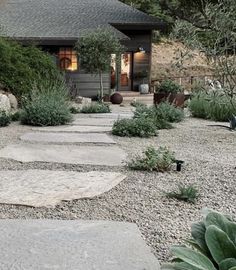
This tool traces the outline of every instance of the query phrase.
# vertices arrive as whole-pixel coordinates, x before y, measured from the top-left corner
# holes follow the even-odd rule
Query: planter
[[[112,104],[117,104],[118,105],[122,103],[123,101],[123,96],[119,93],[115,93],[110,96],[110,100]]]
[[[190,97],[186,97],[189,96],[184,94],[185,93],[175,93],[177,94],[167,93],[160,92],[158,93],[154,93],[154,104],[160,104],[161,102],[165,102],[167,101],[172,104],[173,104],[178,107],[184,107],[185,101]]]
[[[139,90],[140,94],[149,94],[149,85],[147,84],[142,84],[139,86]]]

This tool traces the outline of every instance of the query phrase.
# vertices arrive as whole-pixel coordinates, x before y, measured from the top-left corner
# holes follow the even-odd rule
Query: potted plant
[[[147,83],[145,83],[145,79],[146,81],[148,77],[148,73],[145,69],[144,71],[141,71],[134,74],[134,79],[136,79],[142,81],[142,82],[139,86],[139,90],[140,94],[148,94],[149,92],[149,84]]]
[[[183,92],[183,88],[177,83],[171,80],[166,80],[162,82],[161,82],[157,89],[157,90],[154,94],[154,103],[157,104],[158,104],[162,102],[169,101],[169,102],[174,104],[179,107],[183,107],[184,105],[185,99],[185,95]]]

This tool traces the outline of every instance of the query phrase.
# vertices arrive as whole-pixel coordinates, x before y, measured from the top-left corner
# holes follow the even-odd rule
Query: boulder
[[[91,104],[92,103],[92,99],[90,98],[86,98],[81,96],[77,96],[75,99],[76,103],[83,105],[81,106],[86,106]]]
[[[0,95],[0,111],[6,111],[4,112],[9,113],[11,109],[11,106],[10,101],[7,95],[1,94]]]
[[[18,102],[16,98],[13,94],[8,94],[8,96],[10,103],[12,109],[17,110],[18,108]]]

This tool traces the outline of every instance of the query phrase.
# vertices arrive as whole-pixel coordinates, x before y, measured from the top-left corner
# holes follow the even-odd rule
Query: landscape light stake
[[[175,160],[175,162],[177,165],[176,171],[177,170],[179,172],[181,172],[182,168],[182,166],[184,163],[184,161],[180,160]]]

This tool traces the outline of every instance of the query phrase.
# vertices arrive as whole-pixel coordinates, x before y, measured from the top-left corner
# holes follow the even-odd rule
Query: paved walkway
[[[142,239],[139,231],[136,225],[127,223],[103,221],[68,221],[38,220],[0,220],[0,246],[1,252],[0,269],[39,270],[99,270],[159,270],[159,264],[155,257]]]

